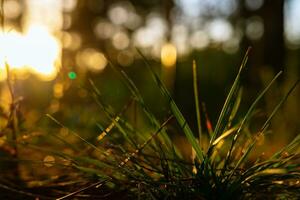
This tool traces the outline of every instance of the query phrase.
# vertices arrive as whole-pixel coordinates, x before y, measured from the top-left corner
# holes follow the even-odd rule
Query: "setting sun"
[[[61,11],[62,7],[62,1],[37,0],[26,0],[23,4],[17,1],[12,0],[10,1],[5,1],[3,11],[4,20],[2,30],[0,34],[0,80],[4,80],[6,75],[4,66],[6,62],[14,72],[18,78],[22,78],[26,75],[30,73],[37,75],[42,80],[51,80],[55,78],[59,69],[61,60],[61,43],[56,36],[59,34],[62,26],[62,15]],[[22,12],[22,21],[17,17],[21,15]],[[19,11],[16,9],[19,5]]]
[[[56,75],[59,64],[60,50],[60,44],[58,40],[53,36],[49,32],[45,27],[39,26],[30,26],[27,32],[23,34],[13,31],[6,33],[2,33],[0,36],[0,63],[1,71],[4,70],[4,65],[6,61],[12,69],[19,69],[23,71],[27,71],[36,74],[44,80],[48,80],[54,78]],[[5,78],[2,72],[1,79]]]

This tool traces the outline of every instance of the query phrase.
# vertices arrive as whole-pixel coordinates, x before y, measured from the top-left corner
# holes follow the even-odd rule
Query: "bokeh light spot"
[[[53,93],[55,98],[61,98],[63,96],[64,90],[63,84],[59,83],[56,83],[53,87]]]
[[[48,167],[52,167],[55,163],[55,158],[53,156],[47,155],[43,160],[45,166]]]
[[[164,45],[163,46],[161,50],[161,60],[162,64],[166,67],[171,67],[175,65],[177,58],[177,52],[176,48],[173,44],[169,43],[168,43]]]
[[[128,17],[128,12],[125,8],[120,5],[116,5],[114,6],[108,11],[108,15],[110,19],[113,23],[118,25],[123,24],[127,21]]]
[[[128,51],[122,51],[118,54],[117,59],[119,64],[123,66],[128,66],[133,64],[134,60],[134,56],[132,52]]]
[[[257,10],[262,7],[262,6],[264,2],[264,0],[246,0],[245,3],[245,5],[248,10],[253,10],[251,11]]]
[[[91,48],[87,48],[82,51],[78,52],[76,56],[76,61],[78,65],[78,66],[86,68],[92,71],[97,72],[104,70],[104,69],[106,66],[108,61],[107,60],[103,53],[100,52],[95,49]]]
[[[224,42],[228,40],[232,37],[233,33],[233,28],[231,24],[226,20],[221,18],[218,18],[211,21],[208,26],[208,30],[207,30],[209,34],[211,39],[215,42]]]
[[[194,48],[198,50],[200,50],[206,48],[209,44],[210,40],[209,42],[209,38],[208,35],[203,31],[199,30],[197,31],[196,31],[191,35],[190,40],[190,45]]]
[[[246,27],[246,35],[249,39],[253,40],[257,40],[261,38],[263,36],[264,32],[264,26],[263,21],[260,17],[256,16],[253,16],[255,17],[251,17],[247,22]]]
[[[126,49],[129,45],[130,41],[128,35],[124,32],[119,32],[117,33],[113,36],[112,41],[113,44],[116,49],[121,50]]]
[[[78,33],[74,32],[63,32],[62,43],[63,43],[63,47],[66,49],[74,51],[80,48],[81,47],[81,43],[82,43],[81,37]]]
[[[115,28],[114,25],[109,22],[105,21],[99,21],[95,24],[94,29],[94,34],[95,34],[97,38],[102,39],[107,39],[111,37],[112,37],[115,32]]]

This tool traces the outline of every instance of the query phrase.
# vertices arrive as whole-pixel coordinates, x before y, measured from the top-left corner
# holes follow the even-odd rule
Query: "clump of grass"
[[[249,49],[243,60],[235,80],[229,92],[216,125],[213,130],[208,120],[200,109],[201,104],[198,92],[196,63],[193,64],[194,80],[194,90],[198,130],[197,134],[192,131],[187,121],[159,77],[141,54],[150,73],[159,90],[166,99],[170,108],[170,114],[166,116],[164,121],[158,120],[146,105],[140,92],[129,76],[121,69],[111,65],[121,77],[131,94],[131,98],[119,113],[115,113],[112,107],[104,102],[103,98],[93,81],[90,82],[92,90],[91,94],[109,122],[105,127],[101,122],[97,123],[100,132],[92,138],[87,139],[70,129],[71,135],[83,142],[82,149],[57,134],[52,135],[62,143],[74,153],[68,153],[40,147],[26,143],[27,146],[51,154],[59,159],[55,165],[66,173],[45,183],[39,184],[46,187],[52,184],[55,197],[59,199],[78,198],[93,199],[97,198],[136,199],[238,199],[277,198],[300,199],[300,156],[299,152],[300,134],[292,142],[268,158],[263,158],[259,155],[253,155],[256,146],[259,141],[268,131],[270,121],[295,87],[299,81],[294,84],[288,92],[278,103],[271,114],[265,121],[257,132],[250,133],[248,128],[253,117],[258,104],[282,72],[278,73],[260,93],[244,115],[237,115],[242,98],[242,90],[241,77],[245,70],[249,54]],[[135,102],[143,112],[151,127],[150,131],[140,131],[126,116],[128,109]],[[169,133],[171,129],[185,136],[189,144],[183,147],[177,146],[173,143]],[[181,151],[187,148],[191,149],[191,159],[187,159]],[[62,123],[58,121],[52,116],[47,115],[55,124],[66,129]],[[204,118],[207,122],[207,127],[201,125]]]

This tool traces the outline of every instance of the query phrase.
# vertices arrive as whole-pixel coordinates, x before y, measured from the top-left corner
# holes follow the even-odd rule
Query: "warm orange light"
[[[58,69],[61,47],[60,43],[45,27],[39,26],[30,26],[27,32],[23,34],[13,31],[0,34],[0,71],[3,72],[4,70],[5,62],[7,62],[12,69],[19,69],[15,71],[28,71],[32,73],[37,74],[41,79],[45,80],[49,80],[53,79],[56,75]],[[5,78],[4,73],[1,73],[0,80]]]
[[[177,51],[176,47],[172,44],[170,43],[168,43],[164,45],[163,46],[161,50],[161,60],[162,64],[166,67],[171,67],[175,65],[177,58]]]
[[[87,48],[82,51],[79,51],[76,56],[76,61],[78,65],[79,66],[90,70],[94,72],[101,72],[106,66],[108,62],[106,58],[103,53],[100,52],[95,49],[91,48]]]

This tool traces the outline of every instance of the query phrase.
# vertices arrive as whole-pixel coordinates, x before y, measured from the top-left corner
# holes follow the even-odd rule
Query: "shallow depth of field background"
[[[162,119],[168,111],[167,105],[152,81],[143,61],[136,48],[140,49],[160,75],[194,130],[196,126],[192,79],[192,60],[197,62],[199,73],[200,100],[205,104],[208,115],[214,125],[231,84],[235,76],[243,56],[248,46],[253,48],[250,56],[248,74],[243,77],[245,86],[244,95],[241,112],[246,110],[257,94],[278,71],[283,70],[285,74],[266,96],[257,115],[257,124],[265,118],[279,99],[300,75],[300,0],[161,0],[133,0],[129,1],[107,0],[5,0],[3,5],[4,19],[0,39],[0,131],[6,124],[5,114],[9,111],[11,100],[6,83],[5,61],[10,65],[15,96],[21,99],[20,104],[21,126],[22,134],[50,132],[52,125],[44,115],[51,114],[67,127],[76,130],[86,136],[99,133],[96,123],[103,118],[91,96],[89,80],[94,80],[105,101],[111,105],[117,114],[129,99],[129,93],[118,75],[110,68],[109,63],[123,67],[139,88],[152,111]],[[299,115],[300,89],[294,91],[271,125],[273,132],[270,136],[270,142],[265,144],[270,151],[287,142],[300,131]],[[68,132],[62,128],[56,131],[63,136]],[[143,117],[137,120],[143,125]]]

